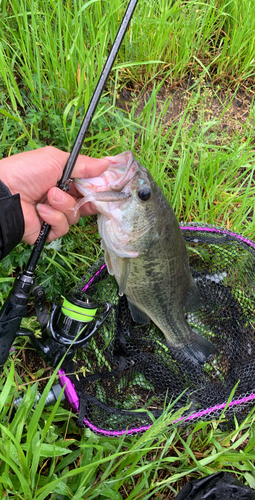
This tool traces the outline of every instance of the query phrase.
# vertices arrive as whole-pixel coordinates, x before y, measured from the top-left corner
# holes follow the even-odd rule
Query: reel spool
[[[53,302],[52,312],[50,319],[50,330],[53,337],[56,341],[67,346],[72,344],[76,347],[86,347],[92,335],[96,332],[108,315],[110,310],[111,305],[109,302],[105,302],[102,306],[91,297],[89,297],[86,293],[73,291],[64,298],[62,305],[59,300]]]
[[[79,297],[78,294],[72,294],[67,295],[63,302],[62,306],[59,313],[56,326],[62,333],[62,335],[67,335],[69,339],[70,337],[75,338],[78,333],[83,329],[85,330],[87,324],[91,322],[95,318],[98,308],[98,303],[95,302],[86,295],[81,293]]]

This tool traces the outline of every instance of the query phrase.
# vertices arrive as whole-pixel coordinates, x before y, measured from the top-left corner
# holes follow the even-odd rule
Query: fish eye
[[[138,196],[142,201],[146,201],[150,198],[151,194],[151,191],[149,187],[144,187],[138,191]]]

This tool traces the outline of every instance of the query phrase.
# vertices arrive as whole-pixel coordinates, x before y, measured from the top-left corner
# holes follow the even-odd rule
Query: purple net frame
[[[232,407],[247,403],[255,399],[255,394],[250,395],[236,400],[232,400],[228,405],[227,402],[193,413],[190,415],[185,417],[181,417],[172,423],[178,423],[190,421],[201,418],[206,415],[216,412],[219,410],[223,410],[227,407]],[[65,388],[64,390],[65,396],[70,406],[78,413],[79,409],[79,398],[76,392],[74,385],[65,373],[63,369],[59,369],[58,373],[60,385]],[[254,249],[255,249],[255,243],[250,240],[230,231],[214,227],[192,226],[181,226],[180,227],[182,231],[188,231],[205,232],[223,234],[229,235],[238,241],[241,241]],[[88,420],[84,418],[84,424],[96,433],[108,436],[117,437],[126,434],[133,434],[146,431],[151,427],[151,425],[117,431],[112,431],[98,428]],[[82,290],[82,291],[86,291],[94,280],[103,270],[106,266],[104,263],[99,270],[95,273]]]

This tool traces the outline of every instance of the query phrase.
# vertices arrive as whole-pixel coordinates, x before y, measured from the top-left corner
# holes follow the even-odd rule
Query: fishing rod
[[[16,337],[22,335],[28,335],[36,349],[45,360],[53,366],[56,366],[68,349],[67,360],[73,356],[76,347],[85,347],[109,314],[111,307],[109,302],[104,303],[102,311],[90,297],[84,293],[72,293],[65,299],[63,305],[54,300],[50,319],[46,306],[45,292],[42,286],[35,285],[35,269],[42,252],[45,243],[51,226],[44,222],[28,262],[26,270],[18,275],[5,303],[0,312],[0,370],[1,372],[8,357],[11,346]],[[58,185],[61,190],[68,191],[72,172],[87,133],[90,124],[122,42],[138,0],[130,0],[106,62],[87,110],[73,147]],[[31,330],[20,328],[22,318],[27,314],[27,306],[31,293],[34,295],[37,315],[41,325],[42,337],[36,338]]]

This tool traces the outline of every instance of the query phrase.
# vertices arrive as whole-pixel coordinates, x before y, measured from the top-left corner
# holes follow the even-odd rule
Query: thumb
[[[86,156],[80,155],[77,159],[74,169],[72,173],[72,178],[76,177],[79,178],[84,178],[97,177],[101,175],[109,166],[109,161],[106,159],[99,159],[91,158]]]

